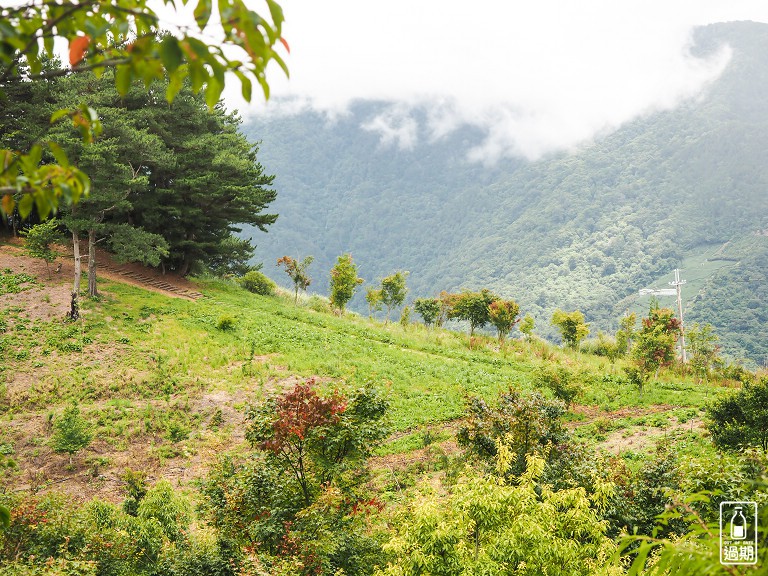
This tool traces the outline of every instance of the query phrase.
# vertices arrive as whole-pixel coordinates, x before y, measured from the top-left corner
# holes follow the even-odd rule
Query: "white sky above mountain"
[[[746,20],[768,22],[768,2],[729,0],[551,0],[523,1],[475,0],[466,3],[447,0],[282,0],[286,18],[284,34],[292,49],[287,61],[292,75],[286,82],[276,65],[271,71],[273,98],[269,103],[248,105],[237,99],[237,87],[227,90],[228,103],[246,115],[260,113],[285,113],[309,107],[340,115],[354,99],[380,99],[393,103],[386,112],[363,123],[365,128],[380,133],[383,143],[409,148],[420,140],[440,137],[463,123],[484,128],[487,137],[483,145],[466,153],[473,159],[489,162],[504,156],[523,156],[533,160],[550,151],[572,148],[647,112],[671,107],[702,92],[727,64],[730,54],[727,48],[704,62],[688,54],[693,26],[721,21]],[[419,126],[409,113],[414,106],[426,106],[431,118],[428,126]]]

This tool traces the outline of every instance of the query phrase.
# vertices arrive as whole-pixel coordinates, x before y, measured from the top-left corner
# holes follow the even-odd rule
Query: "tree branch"
[[[38,41],[46,32],[52,30],[57,24],[70,16],[77,11],[89,7],[85,4],[73,4],[57,18],[47,23],[45,27],[40,30],[40,34],[34,34],[30,39],[23,49],[19,51],[12,61],[9,67],[5,70],[0,78],[0,83],[7,80],[11,71],[17,67],[21,59]]]

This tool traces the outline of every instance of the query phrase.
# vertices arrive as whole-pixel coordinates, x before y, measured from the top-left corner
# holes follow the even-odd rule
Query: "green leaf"
[[[242,94],[243,97],[246,102],[250,102],[252,95],[252,83],[250,79],[242,72],[238,70],[233,71],[240,81],[241,82]]]
[[[283,59],[275,52],[272,52],[272,57],[278,64],[284,72],[286,76],[286,77],[290,77],[290,74],[287,66]]]
[[[130,65],[121,65],[116,68],[115,77],[115,84],[119,94],[124,97],[129,92],[132,76],[132,71]]]
[[[266,100],[268,100],[270,96],[270,88],[268,83],[264,77],[264,76],[260,74],[260,75],[257,76],[257,79],[262,88],[264,95]]]
[[[68,158],[65,152],[59,145],[54,142],[48,142],[48,145],[51,152],[59,165],[67,169],[70,166]]]
[[[282,8],[278,3],[273,0],[266,0],[275,29],[277,33],[277,37],[281,35],[281,27],[284,20],[284,16]]]
[[[37,166],[40,162],[42,158],[42,148],[39,144],[35,144],[31,148],[27,158],[31,166]]]
[[[231,0],[218,0],[218,10],[221,21],[222,28],[224,29],[225,33],[229,33],[233,27],[233,22],[232,15],[234,11]]]
[[[212,0],[199,0],[197,5],[194,11],[194,16],[198,26],[201,30],[206,27],[211,16],[212,8]]]
[[[185,69],[182,69],[170,74],[169,75],[169,81],[166,90],[166,100],[170,103],[172,102],[183,86]]]
[[[224,87],[224,85],[215,74],[208,81],[206,91],[206,103],[211,110],[216,104],[218,102]]]
[[[18,203],[18,211],[22,219],[24,219],[31,213],[34,203],[34,199],[31,194],[25,194]]]
[[[210,57],[209,47],[205,43],[198,39],[189,37],[185,39],[189,46],[193,51],[200,59],[206,60]]]
[[[189,64],[189,74],[191,81],[193,92],[198,93],[208,78],[208,73],[199,61],[191,61]]]
[[[49,56],[53,55],[54,45],[54,37],[51,35],[45,35],[43,39],[44,47],[45,51]]]
[[[90,178],[82,171],[79,170],[75,173],[73,182],[77,184],[72,195],[72,202],[77,203],[81,196],[86,197],[90,196],[91,184]]]
[[[68,109],[62,109],[55,111],[52,115],[50,119],[50,123],[52,124],[64,117],[68,117],[71,113],[72,112]]]
[[[164,37],[159,47],[159,51],[162,62],[168,72],[173,74],[179,67],[183,60],[183,53],[176,38],[169,35]]]

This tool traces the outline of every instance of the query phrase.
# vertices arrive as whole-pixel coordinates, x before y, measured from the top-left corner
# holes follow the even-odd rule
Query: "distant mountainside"
[[[338,254],[351,252],[369,283],[396,270],[409,270],[410,298],[433,295],[443,290],[486,287],[519,301],[523,311],[535,315],[538,334],[553,335],[548,321],[555,308],[583,310],[594,331],[615,331],[617,320],[627,309],[646,310],[647,299],[636,296],[640,287],[665,286],[676,266],[682,269],[687,322],[712,322],[728,355],[762,365],[768,358],[768,53],[768,25],[741,21],[699,28],[695,35],[695,54],[704,56],[727,42],[734,56],[723,74],[698,98],[674,109],[638,119],[575,153],[556,155],[537,162],[503,161],[491,167],[467,161],[467,150],[482,140],[482,134],[467,127],[431,143],[426,136],[409,151],[381,144],[379,136],[360,127],[389,105],[381,102],[361,102],[332,122],[316,112],[253,119],[243,128],[250,139],[262,141],[260,157],[267,173],[277,174],[278,200],[271,206],[281,216],[268,234],[243,232],[254,239],[267,273],[281,283],[288,279],[273,264],[281,255],[315,255],[313,290],[327,292],[328,271]],[[423,120],[429,111],[415,110],[414,119]]]

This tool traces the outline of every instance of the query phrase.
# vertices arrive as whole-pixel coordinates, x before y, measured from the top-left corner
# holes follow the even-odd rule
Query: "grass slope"
[[[535,373],[542,365],[563,365],[579,375],[586,388],[570,418],[580,437],[588,441],[605,440],[611,431],[660,428],[695,417],[705,400],[720,389],[666,374],[641,395],[622,378],[621,361],[614,365],[603,358],[567,352],[541,341],[525,342],[513,340],[500,347],[494,338],[479,337],[470,349],[467,335],[415,325],[381,324],[353,315],[337,316],[325,311],[319,298],[295,307],[291,297],[258,297],[228,282],[202,280],[198,283],[205,297],[195,302],[161,295],[117,282],[103,282],[103,298],[84,302],[83,320],[71,324],[57,316],[33,314],[33,309],[57,290],[67,289],[57,278],[21,276],[19,270],[3,270],[2,315],[0,385],[0,452],[6,457],[4,487],[42,489],[54,485],[79,495],[120,499],[120,475],[125,468],[149,470],[151,477],[167,477],[182,485],[203,473],[209,463],[222,451],[244,449],[242,413],[247,404],[312,376],[328,386],[349,389],[371,381],[387,390],[393,436],[381,454],[404,452],[420,447],[425,430],[437,441],[451,438],[451,422],[461,416],[466,396],[477,395],[490,399],[510,386],[531,392],[535,387]],[[95,429],[96,440],[76,458],[74,468],[67,467],[68,456],[53,454],[48,444],[53,421],[69,402],[76,402]]]

